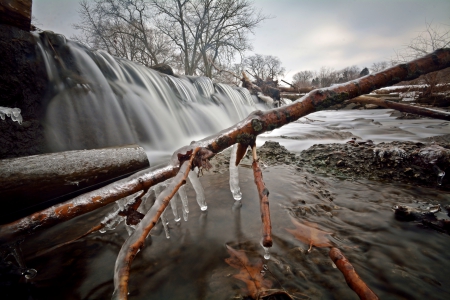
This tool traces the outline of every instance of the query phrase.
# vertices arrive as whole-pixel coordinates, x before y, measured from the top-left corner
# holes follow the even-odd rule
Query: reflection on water
[[[274,243],[265,277],[273,282],[273,287],[286,290],[302,299],[307,296],[313,299],[358,299],[329,259],[327,249],[315,248],[307,254],[308,246],[295,239],[285,228],[294,228],[289,216],[318,224],[319,229],[332,233],[331,241],[344,253],[366,283],[383,299],[446,299],[450,291],[447,283],[450,275],[448,267],[450,236],[421,227],[416,224],[395,220],[392,208],[394,204],[407,204],[416,201],[438,202],[442,205],[450,204],[450,194],[435,189],[419,188],[405,185],[385,184],[369,181],[343,181],[338,179],[318,176],[288,167],[277,166],[263,170],[270,201]],[[244,250],[251,259],[263,259],[264,252],[260,245],[261,229],[258,197],[251,169],[240,168],[242,200],[235,203],[229,191],[228,174],[219,174],[201,178],[208,204],[208,212],[200,212],[192,186],[187,186],[190,216],[188,222],[174,223],[173,213],[168,213],[171,238],[166,239],[161,225],[157,226],[151,239],[133,262],[129,286],[130,299],[230,299],[237,295],[245,295],[243,283],[233,277],[238,271],[224,262],[228,256],[225,245]],[[127,234],[122,225],[112,232],[93,234],[85,239],[36,258],[28,259],[27,265],[38,270],[38,275],[34,280],[33,296],[40,299],[105,299],[111,296],[113,289],[113,268],[117,253]],[[98,212],[58,226],[39,236],[32,237],[23,244],[25,256],[31,257],[37,251],[65,238],[82,233],[99,220]]]

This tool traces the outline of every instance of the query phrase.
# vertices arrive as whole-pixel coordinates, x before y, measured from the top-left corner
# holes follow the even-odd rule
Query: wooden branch
[[[169,185],[157,198],[154,204],[139,224],[134,232],[127,240],[122,247],[116,260],[114,281],[115,289],[113,296],[113,299],[127,299],[128,289],[128,283],[131,264],[138,251],[141,249],[144,244],[146,238],[168,205],[171,199],[182,185],[186,183],[186,180],[193,164],[194,159],[201,148],[197,146],[188,160],[184,161],[177,174]]]
[[[450,67],[450,48],[437,50],[426,56],[405,64],[398,65],[380,72],[366,76],[350,82],[327,88],[315,90],[289,105],[263,112],[257,111],[252,113],[245,119],[231,127],[211,136],[175,151],[170,164],[162,168],[149,172],[142,172],[120,181],[113,183],[98,190],[82,195],[58,205],[8,224],[0,226],[0,244],[26,234],[41,230],[91,211],[172,177],[178,172],[177,154],[186,152],[199,146],[206,148],[214,153],[220,152],[237,142],[247,144],[258,135],[282,126],[314,112],[370,92],[381,87],[392,85],[401,81],[414,79],[424,74]]]
[[[281,81],[287,84],[293,88],[296,89],[296,87],[292,84],[282,79],[281,80]]]
[[[379,299],[377,295],[369,288],[359,276],[356,272],[354,268],[344,255],[340,251],[338,248],[333,247],[328,254],[337,267],[343,274],[347,283],[352,290],[358,295],[360,299],[365,300],[374,300]]]
[[[25,216],[37,211],[73,198],[79,195],[95,189],[149,167],[148,158],[143,148],[137,145],[123,146],[99,149],[70,151],[37,155],[0,160],[0,202],[2,209],[0,213],[0,224],[4,224]]]
[[[269,248],[267,247],[272,247],[273,241],[272,243],[271,230],[271,223],[269,206],[269,202],[268,198],[269,192],[264,183],[263,180],[262,172],[259,166],[257,157],[255,160],[256,153],[253,149],[256,149],[256,146],[253,146],[252,148],[254,158],[252,164],[253,171],[254,175],[255,184],[256,184],[260,200],[260,205],[261,217],[263,225],[263,239],[262,243],[264,247]]]
[[[128,196],[171,178],[178,172],[179,166],[169,165],[152,171],[141,171],[127,178],[117,181],[99,189],[79,196],[41,211],[32,214],[11,223],[0,226],[0,244],[8,242],[18,238],[23,235],[35,233],[36,231],[48,228],[59,223],[69,220],[77,216],[84,214]]]
[[[417,114],[423,116],[450,121],[450,114],[443,111],[434,110],[426,108],[404,104],[386,100],[368,96],[360,96],[350,100],[350,102],[356,102],[364,104],[374,104],[383,107],[397,110],[403,112]]]

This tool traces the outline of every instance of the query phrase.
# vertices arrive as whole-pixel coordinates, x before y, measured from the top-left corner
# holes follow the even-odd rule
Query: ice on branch
[[[195,171],[190,172],[188,176],[191,183],[196,193],[196,198],[201,210],[205,211],[207,210],[207,206],[204,194],[204,191],[202,186],[198,177],[198,171],[196,167]]]
[[[18,124],[22,124],[23,118],[22,120],[21,111],[19,108],[15,108],[1,107],[0,105],[0,118],[3,120],[5,120],[5,116],[9,117],[14,121],[20,123]]]
[[[240,190],[239,183],[239,178],[238,165],[237,167],[235,163],[236,161],[236,155],[238,147],[237,143],[232,147],[231,152],[231,154],[229,166],[230,179],[229,181],[230,185],[230,189],[234,199],[237,200],[241,200],[242,198],[242,194]]]

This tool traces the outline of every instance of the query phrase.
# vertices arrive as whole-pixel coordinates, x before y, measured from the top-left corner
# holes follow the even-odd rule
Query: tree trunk
[[[433,118],[446,120],[450,122],[450,114],[442,111],[435,110],[399,103],[377,98],[368,96],[360,96],[350,100],[350,102],[356,102],[366,104],[374,104],[383,107],[397,110],[403,112],[416,114]]]
[[[128,146],[100,149],[62,152],[30,156],[11,159],[0,160],[0,191],[1,197],[0,201],[2,209],[0,213],[0,225],[18,218],[72,198],[117,180],[128,176],[138,171],[149,167],[149,163],[144,149],[138,146]]]

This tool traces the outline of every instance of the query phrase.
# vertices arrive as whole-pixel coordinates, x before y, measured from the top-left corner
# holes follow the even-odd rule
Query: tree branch
[[[450,114],[443,111],[434,110],[421,107],[413,106],[396,102],[384,100],[384,99],[367,96],[360,96],[350,100],[350,102],[356,102],[366,104],[374,104],[383,107],[397,110],[403,112],[416,114],[428,117],[450,121]]]
[[[374,90],[397,83],[404,80],[412,80],[424,74],[450,67],[450,48],[437,50],[428,55],[405,64],[401,64],[374,74],[369,75],[343,84],[313,91],[290,105],[262,112],[258,111],[253,112],[245,119],[231,127],[224,130],[215,135],[208,137],[177,150],[173,155],[170,164],[157,170],[138,173],[126,179],[114,183],[92,192],[80,196],[73,199],[5,225],[0,226],[0,243],[10,241],[24,234],[30,234],[91,211],[156,184],[176,175],[179,169],[177,158],[177,153],[184,153],[197,147],[204,147],[216,154],[236,143],[249,144],[248,140],[254,140],[256,136],[294,121],[315,111],[326,109],[331,106],[356,97],[360,95],[367,94]]]

